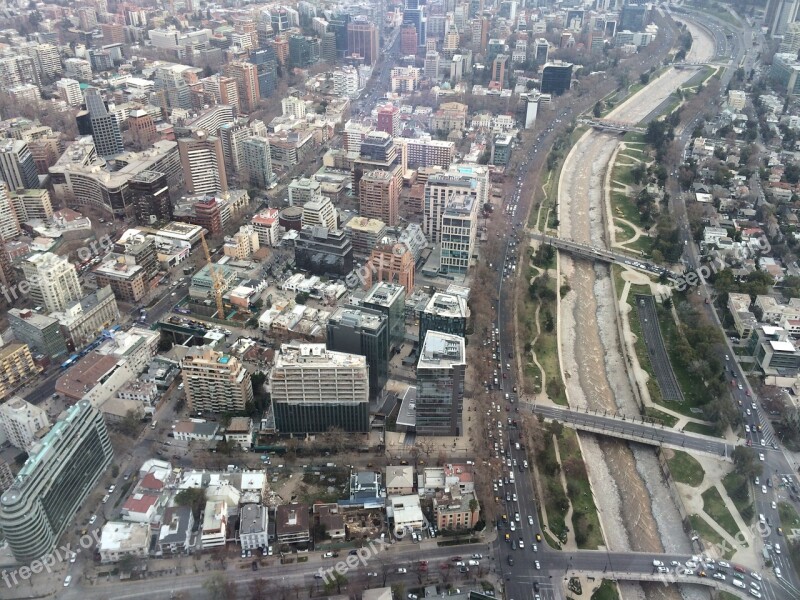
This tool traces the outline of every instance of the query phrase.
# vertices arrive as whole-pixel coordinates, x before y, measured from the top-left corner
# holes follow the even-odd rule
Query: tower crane
[[[210,252],[205,237],[204,233],[201,232],[201,241],[212,282],[217,309],[217,318],[225,321],[225,314],[222,295],[222,291],[223,285],[222,278],[211,259]]]

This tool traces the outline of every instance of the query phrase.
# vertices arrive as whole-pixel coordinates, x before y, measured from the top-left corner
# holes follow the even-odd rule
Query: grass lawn
[[[703,481],[704,477],[704,470],[698,461],[689,454],[683,451],[675,450],[672,458],[668,459],[668,464],[673,478],[677,481],[697,488]]]
[[[706,387],[697,381],[697,376],[682,366],[676,354],[676,342],[679,332],[670,312],[659,308],[658,312],[660,328],[674,372],[684,396],[684,402],[671,402],[668,407],[687,416],[698,417],[690,409],[700,407],[708,403],[711,399]],[[711,431],[704,427],[700,430],[690,428],[691,423],[683,430],[710,435],[714,435]]]
[[[729,592],[725,591],[718,591],[716,596],[718,600],[739,600],[739,597]]]
[[[688,432],[701,434],[710,436],[715,437],[721,437],[715,431],[713,426],[700,423],[689,422],[683,429],[684,432]],[[678,412],[684,412],[683,410]]]
[[[627,143],[639,143],[643,144],[646,143],[644,138],[644,134],[635,131],[631,131],[626,133],[623,138],[623,141]]]
[[[785,531],[787,531],[792,528],[800,528],[800,517],[797,512],[791,504],[784,502],[780,502],[778,505],[778,509],[781,525]]]
[[[618,191],[611,191],[611,204],[613,212],[613,216],[623,218],[633,223],[640,224],[640,214],[633,200],[625,193]],[[622,180],[611,177],[618,182]]]
[[[584,467],[567,474],[567,493],[573,508],[572,523],[572,529],[575,534],[578,547],[582,549],[595,549],[604,544],[599,518],[588,477]],[[559,443],[559,447],[562,464],[569,464],[573,463],[583,465],[584,461],[582,455],[576,432],[564,427]]]
[[[615,235],[616,239],[618,243],[625,243],[625,241],[630,239],[634,237],[635,233],[634,229],[629,225],[625,222],[619,219],[614,219]]]
[[[592,595],[590,600],[619,600],[620,597],[616,585],[612,581],[604,579],[599,587]]]
[[[650,418],[656,420],[654,421],[659,422],[668,427],[674,427],[678,420],[678,418],[670,414],[661,411],[653,407],[646,407],[645,415]]]
[[[648,258],[652,250],[653,241],[651,237],[647,235],[642,235],[635,241],[631,243],[625,245],[625,248],[635,251],[638,254],[644,253]]]
[[[701,494],[704,502],[704,511],[710,516],[728,533],[735,538],[740,531],[732,515],[725,505],[721,496],[715,487],[711,487]]]
[[[745,488],[748,490],[747,494],[747,498],[741,499],[737,498],[734,492],[735,482],[739,476],[734,472],[729,472],[722,480],[722,484],[725,489],[728,496],[733,502],[744,522],[748,524],[752,523],[754,516],[753,506],[751,502],[749,485]]]
[[[731,558],[735,552],[730,546],[707,522],[704,518],[696,514],[690,515],[690,522],[693,528],[697,533],[701,537],[707,542],[721,548],[726,549],[724,556],[726,560]]]

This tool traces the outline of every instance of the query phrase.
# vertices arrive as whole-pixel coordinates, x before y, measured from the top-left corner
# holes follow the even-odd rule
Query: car
[[[472,557],[473,559],[480,560],[483,558],[482,554],[473,554]]]
[[[656,567],[663,567],[664,565],[664,563],[662,561],[655,559],[652,562],[653,566]]]
[[[760,479],[757,475],[754,479],[754,483],[756,486],[760,485]],[[721,561],[720,564],[722,564]]]
[[[89,522],[90,525],[95,523],[97,519],[97,515],[95,514],[90,517]]]
[[[758,599],[762,598],[762,596],[760,592],[752,588],[749,591],[750,595]]]
[[[70,584],[72,580],[72,576],[71,575],[67,575],[64,580],[63,586],[67,588]]]
[[[480,564],[478,560],[470,559],[467,564],[470,566],[479,566]]]
[[[253,571],[259,570],[258,569],[258,562],[257,560],[253,560],[251,564],[251,567]]]
[[[405,574],[407,573],[407,569],[403,567],[399,567],[397,570],[397,573],[401,574]]]
[[[378,577],[378,573],[376,572],[368,572],[367,575],[369,577]]]
[[[538,552],[538,546],[537,544],[533,544],[532,547],[533,552]]]
[[[780,568],[776,566],[774,569],[775,574],[776,578],[781,579],[782,579],[782,573]]]
[[[728,562],[721,560],[720,560],[717,562],[718,566],[725,568],[730,568],[731,566]]]
[[[322,579],[323,577],[323,575],[319,573],[315,573],[314,576],[315,579]]]
[[[763,453],[759,453],[759,460],[763,462],[764,460],[765,462],[765,455]]]
[[[463,574],[469,572],[469,568],[465,566],[463,566],[459,568],[459,572]]]
[[[537,542],[541,542],[542,541],[542,537],[540,533],[537,533],[535,536],[535,538]]]
[[[322,556],[322,558],[326,559],[328,558],[332,558],[335,556],[334,553],[329,551],[330,552],[325,552]]]
[[[762,577],[759,573],[753,572],[751,572],[750,575],[752,578],[757,580],[758,581],[762,581],[763,578]]]
[[[712,576],[713,578],[721,581],[725,581],[726,580],[726,576],[724,574],[720,573],[714,573]]]
[[[541,566],[539,561],[534,561],[534,566],[536,570],[541,570]]]
[[[70,554],[70,558],[69,562],[71,563],[75,563],[76,561],[77,555],[75,552],[71,552]]]
[[[781,548],[779,543],[775,543],[773,547],[775,554],[780,555],[781,553]]]
[[[410,592],[407,596],[408,600],[418,600],[418,595],[411,593]]]
[[[761,488],[762,494],[766,494],[767,492],[767,487],[766,485],[762,485]]]
[[[116,485],[113,484],[109,486],[108,490],[108,494],[112,494],[115,490],[116,489]]]
[[[778,527],[776,530],[776,531],[779,536],[783,536],[783,532],[782,527]]]
[[[533,518],[530,514],[527,519],[529,524],[529,525],[533,526],[534,522]]]

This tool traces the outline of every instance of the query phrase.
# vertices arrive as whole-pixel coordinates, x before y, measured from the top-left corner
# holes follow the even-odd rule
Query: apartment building
[[[135,303],[142,299],[146,291],[146,271],[141,265],[135,264],[131,258],[125,255],[120,255],[112,253],[93,270],[98,287],[110,286],[116,298],[124,302]]]
[[[463,402],[466,362],[464,337],[429,330],[423,342],[417,367],[416,431],[419,435],[446,436],[460,436]]]
[[[185,184],[188,193],[193,195],[204,194],[214,195],[226,192],[228,188],[227,178],[221,141],[217,136],[208,134],[205,130],[197,130],[189,137],[178,139],[178,147]]]
[[[277,429],[284,433],[323,433],[334,427],[350,432],[367,432],[369,428],[369,370],[365,356],[327,350],[324,344],[294,343],[282,345],[276,356],[269,380]]]
[[[50,423],[46,411],[40,407],[28,402],[23,398],[18,396],[14,396],[0,406],[0,427],[6,436],[11,445],[26,452],[30,450],[42,430],[49,427]]]
[[[26,258],[22,263],[23,275],[30,285],[30,297],[37,304],[43,307],[49,312],[64,311],[70,302],[80,299],[83,295],[76,271],[73,265],[64,257],[49,253],[39,253]]]
[[[475,245],[477,233],[478,207],[478,200],[474,195],[456,194],[450,198],[442,214],[441,231],[441,261],[440,268],[442,272],[451,274],[453,273],[466,274],[469,268],[471,259],[475,251]]]
[[[11,487],[0,496],[0,526],[16,562],[26,564],[51,552],[66,529],[72,525],[74,516],[110,466],[113,452],[103,417],[87,400],[81,400],[66,410],[64,415],[39,442],[33,445],[28,458]]]
[[[207,346],[190,348],[181,364],[188,405],[192,411],[218,413],[243,411],[246,404],[254,398],[250,374],[236,357],[216,351]]]

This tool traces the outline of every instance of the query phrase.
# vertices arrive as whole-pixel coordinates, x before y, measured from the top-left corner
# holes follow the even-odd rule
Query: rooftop
[[[275,368],[283,368],[291,366],[301,366],[306,365],[318,368],[322,366],[337,367],[366,367],[366,358],[363,356],[328,350],[324,344],[308,343],[290,343],[281,345],[280,352],[275,355]]]
[[[469,314],[467,299],[461,296],[443,292],[435,292],[431,297],[425,308],[424,312],[440,316],[452,318],[467,318]]]
[[[453,366],[461,365],[465,365],[465,343],[464,338],[459,336],[430,330],[426,334],[423,344],[417,368],[449,368]]]

